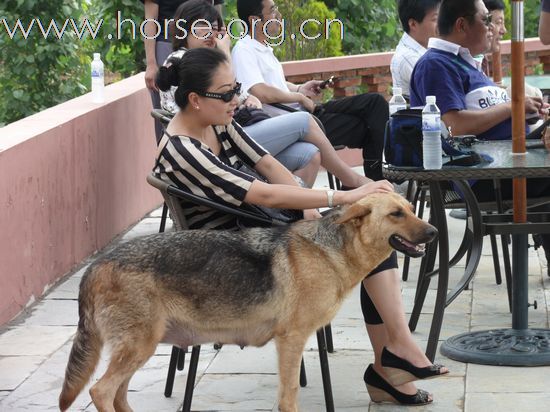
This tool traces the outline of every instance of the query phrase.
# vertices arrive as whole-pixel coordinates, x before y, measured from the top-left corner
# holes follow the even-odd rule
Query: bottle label
[[[391,115],[396,112],[400,110],[403,110],[407,108],[406,104],[401,105],[397,104],[393,104],[389,106],[389,110],[390,114]]]
[[[103,69],[99,68],[93,68],[91,72],[91,76],[94,77],[102,77],[104,76],[104,72]]]
[[[422,119],[422,130],[426,132],[441,132],[440,116],[423,116]]]

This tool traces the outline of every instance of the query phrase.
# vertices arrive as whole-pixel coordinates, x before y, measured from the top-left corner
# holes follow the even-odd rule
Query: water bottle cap
[[[392,92],[394,96],[401,95],[402,95],[402,88],[400,87],[393,87],[393,88]]]
[[[94,60],[100,60],[100,53],[93,53],[93,56]]]
[[[435,104],[436,102],[436,96],[426,96],[426,104]]]

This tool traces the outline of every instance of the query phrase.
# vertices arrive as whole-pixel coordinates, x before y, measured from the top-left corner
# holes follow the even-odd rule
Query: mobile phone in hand
[[[335,76],[333,75],[327,79],[323,81],[323,82],[319,84],[319,88],[321,89],[325,89],[329,84],[330,83],[334,81]]]

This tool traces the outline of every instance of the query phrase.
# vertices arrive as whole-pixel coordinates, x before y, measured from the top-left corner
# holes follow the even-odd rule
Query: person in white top
[[[390,67],[392,76],[393,87],[400,87],[404,96],[408,97],[410,84],[411,75],[415,65],[419,58],[426,52],[429,38],[437,35],[437,19],[441,0],[399,0],[398,5],[398,12],[404,33],[398,44],[395,52],[392,58]]]
[[[277,103],[292,104],[316,115],[324,125],[327,136],[333,145],[344,145],[363,150],[364,167],[365,175],[374,180],[383,179],[381,165],[385,127],[388,117],[388,105],[384,97],[376,93],[367,93],[335,100],[316,106],[310,98],[321,93],[321,80],[311,80],[299,85],[286,81],[282,67],[268,42],[280,34],[281,23],[282,17],[273,0],[237,0],[237,9],[240,19],[247,24],[248,35],[238,41],[232,51],[232,60],[237,79],[243,86],[243,90],[255,95],[263,103]]]

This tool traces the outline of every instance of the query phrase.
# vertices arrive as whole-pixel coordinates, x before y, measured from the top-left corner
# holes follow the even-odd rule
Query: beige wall
[[[0,325],[9,321],[57,280],[85,258],[105,245],[119,233],[137,221],[161,202],[159,194],[146,183],[145,176],[152,168],[155,148],[152,119],[149,114],[151,107],[149,94],[144,88],[143,74],[106,87],[106,103],[99,105],[91,103],[91,95],[85,95],[44,111],[0,129]]]

